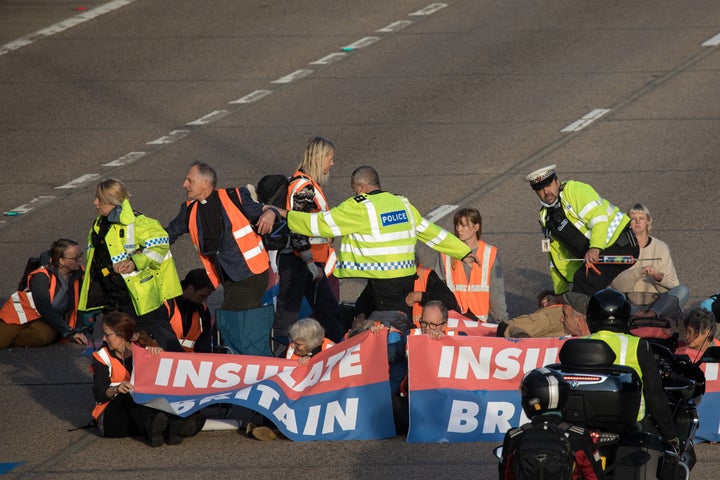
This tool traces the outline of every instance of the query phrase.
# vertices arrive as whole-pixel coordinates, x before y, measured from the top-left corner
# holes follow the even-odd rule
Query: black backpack
[[[286,176],[279,174],[265,175],[259,180],[256,189],[258,201],[267,205],[271,205],[285,209],[286,207],[288,188],[290,181]],[[276,217],[272,233],[261,236],[266,250],[282,250],[288,246],[288,238],[290,232],[284,219],[277,216]]]
[[[518,444],[514,451],[511,461],[511,466],[516,479],[521,480],[529,479],[536,480],[572,480],[575,466],[575,456],[574,451],[565,432],[570,425],[563,422],[558,425],[544,422],[535,424],[526,424],[522,426],[523,433],[518,439]]]

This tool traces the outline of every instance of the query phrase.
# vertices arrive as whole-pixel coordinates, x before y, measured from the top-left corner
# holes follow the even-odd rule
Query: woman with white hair
[[[335,344],[325,337],[325,330],[319,322],[311,317],[299,320],[290,327],[289,332],[290,343],[286,353],[286,359],[297,360],[300,365],[304,365],[308,363],[311,357],[323,350],[331,347]]]
[[[620,273],[613,281],[610,287],[626,294],[632,306],[633,313],[644,312],[660,316],[678,308],[682,309],[688,300],[690,291],[687,286],[680,284],[667,244],[651,235],[652,231],[652,217],[649,210],[642,204],[636,203],[628,211],[628,215],[631,219],[630,225],[637,239],[640,250],[638,258],[634,265]],[[674,301],[663,296],[671,296],[677,298],[677,307],[674,306]]]

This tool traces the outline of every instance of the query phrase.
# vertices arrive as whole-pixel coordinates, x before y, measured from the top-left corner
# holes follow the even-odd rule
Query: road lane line
[[[433,14],[442,9],[447,7],[448,5],[444,3],[434,3],[427,6],[422,9],[407,15],[412,16],[425,16]]]
[[[310,76],[314,71],[309,69],[301,69],[293,72],[289,74],[279,78],[270,83],[277,84],[287,84],[300,79]]]
[[[255,90],[255,91],[236,100],[228,102],[230,104],[242,104],[251,103],[259,100],[273,93],[271,90]]]
[[[332,63],[336,62],[346,57],[348,54],[341,52],[336,52],[325,56],[313,62],[310,62],[310,65],[328,65]]]
[[[710,47],[711,46],[716,46],[720,44],[720,33],[719,33],[702,43],[701,46],[706,46]]]
[[[0,56],[12,51],[24,47],[44,38],[51,36],[88,21],[129,4],[136,0],[115,0],[108,3],[74,16],[33,33],[10,42],[0,47]]]
[[[608,109],[595,109],[584,116],[580,119],[572,123],[561,130],[561,132],[575,132],[579,131],[593,123],[596,120],[600,118],[606,114],[611,111]]]
[[[121,166],[126,165],[133,162],[146,155],[146,152],[131,152],[110,162],[101,165],[107,167],[117,167]]]
[[[433,223],[437,223],[437,221],[441,219],[458,208],[460,205],[441,205],[430,212],[424,216],[425,219]]]
[[[167,135],[146,143],[149,145],[164,145],[173,143],[180,139],[186,137],[190,132],[190,130],[174,130]]]
[[[51,202],[57,198],[54,196],[40,196],[35,198],[29,202],[6,212],[5,211],[5,215],[12,216],[25,214],[37,207]]]
[[[383,33],[390,33],[398,31],[412,24],[412,21],[406,20],[401,21],[396,21],[380,29],[376,30],[376,32]]]
[[[198,126],[207,125],[213,123],[218,120],[228,115],[230,113],[226,110],[216,110],[196,120],[186,123],[187,126]]]
[[[56,189],[72,189],[82,185],[100,177],[100,174],[91,173],[93,174],[85,174],[65,184],[60,186],[54,187]]]

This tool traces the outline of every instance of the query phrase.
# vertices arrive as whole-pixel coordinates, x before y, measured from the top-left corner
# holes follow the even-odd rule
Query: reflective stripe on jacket
[[[193,352],[195,344],[197,340],[203,332],[200,314],[197,310],[193,311],[191,318],[191,323],[189,328],[187,334],[184,334],[183,315],[177,302],[173,299],[164,302],[168,312],[170,324],[182,348],[187,352]]]
[[[216,189],[223,209],[231,224],[231,230],[237,245],[250,271],[256,275],[265,272],[269,267],[269,257],[263,245],[261,236],[256,233],[249,221],[236,205],[230,198],[226,189]],[[211,259],[201,253],[197,213],[197,201],[191,201],[186,204],[189,211],[188,229],[192,242],[209,277],[215,288],[222,283],[220,275]],[[241,201],[240,192],[236,190],[238,200]]]
[[[121,382],[130,380],[130,374],[120,360],[110,353],[107,347],[104,347],[92,353],[93,357],[98,361],[108,367],[110,379],[110,385],[113,386],[119,385]],[[93,419],[97,420],[102,412],[105,410],[110,400],[96,404],[91,414]]]
[[[406,198],[386,192],[377,191],[352,197],[327,212],[309,213],[289,211],[287,215],[288,226],[291,230],[306,236],[343,237],[334,275],[339,278],[365,278],[382,279],[406,277],[415,274],[415,246],[418,239],[434,249],[458,258],[464,257],[471,250],[464,243],[444,229],[424,219]]]
[[[441,256],[445,271],[445,278],[447,286],[454,294],[463,313],[471,312],[479,320],[484,321],[489,318],[490,304],[490,284],[491,274],[497,253],[497,248],[480,240],[476,255],[480,263],[473,263],[468,280],[465,270],[464,262],[452,258],[441,253]]]

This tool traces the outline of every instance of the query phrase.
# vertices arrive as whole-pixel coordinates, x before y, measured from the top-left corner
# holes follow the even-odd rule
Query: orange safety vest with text
[[[203,331],[201,318],[199,311],[194,311],[191,318],[191,325],[186,335],[183,331],[183,322],[182,313],[174,299],[172,299],[164,302],[169,315],[169,322],[182,348],[187,352],[193,352],[195,343]]]
[[[473,264],[469,280],[466,274],[464,264],[461,260],[454,259],[444,254],[441,254],[445,272],[445,280],[448,287],[454,294],[463,313],[470,312],[480,321],[488,320],[490,307],[490,281],[491,273],[497,253],[497,248],[480,240],[476,255],[480,264]]]
[[[41,318],[41,314],[37,311],[29,286],[26,290],[14,292],[0,310],[0,317],[6,324],[17,324],[21,325]],[[50,280],[49,292],[51,304],[55,296],[57,287],[57,277],[44,267],[41,267],[28,274],[27,281],[28,287],[33,276],[37,274],[45,274]],[[75,281],[72,286],[74,297],[74,305],[72,310],[66,319],[69,326],[74,329],[77,323],[77,310],[79,298],[79,293],[80,281]]]
[[[265,272],[269,267],[269,257],[263,245],[261,236],[256,233],[249,221],[230,198],[226,189],[218,189],[217,192],[223,208],[231,223],[231,230],[240,251],[251,272],[256,275]],[[190,211],[188,223],[189,234],[204,267],[215,289],[221,284],[221,277],[212,261],[206,256],[201,254],[197,214],[197,201],[192,201],[187,204]],[[236,189],[239,201],[241,199],[240,192]]]
[[[121,361],[113,355],[112,355],[107,347],[104,347],[92,353],[93,357],[102,364],[108,366],[111,386],[119,385],[121,382],[130,380],[130,374]],[[91,415],[93,419],[97,420],[107,406],[110,400],[106,401],[107,402],[96,403]]]
[[[310,213],[324,212],[330,209],[329,204],[320,185],[312,178],[302,171],[298,170],[294,174],[288,187],[288,192],[286,206],[287,210],[293,210],[293,201],[294,195],[310,185],[312,185],[315,193],[314,198],[315,206]],[[326,276],[330,276],[335,266],[337,259],[336,254],[332,246],[332,238],[308,237],[311,249],[313,260],[316,262],[326,264],[324,269]]]

